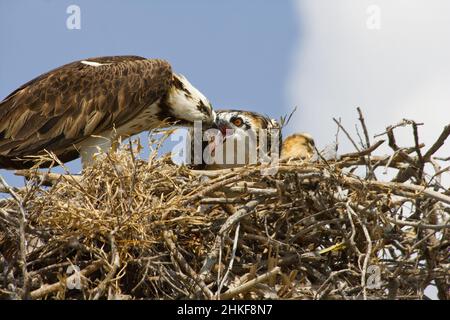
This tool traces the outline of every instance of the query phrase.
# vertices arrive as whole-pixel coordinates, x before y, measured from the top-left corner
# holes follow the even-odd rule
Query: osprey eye
[[[235,119],[234,117],[231,121],[235,126],[240,127],[243,125],[243,120],[241,118],[237,117]]]

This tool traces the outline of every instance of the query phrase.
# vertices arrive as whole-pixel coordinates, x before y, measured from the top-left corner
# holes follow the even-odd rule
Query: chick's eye
[[[239,117],[232,119],[232,122],[235,126],[240,127],[243,125],[243,120],[240,118]]]

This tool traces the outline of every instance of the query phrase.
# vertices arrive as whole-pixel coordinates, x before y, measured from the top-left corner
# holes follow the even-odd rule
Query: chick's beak
[[[224,139],[225,138],[230,135],[231,135],[232,128],[227,124],[227,122],[220,119],[217,119],[214,124],[214,128],[220,131]]]
[[[232,128],[226,125],[222,125],[224,126],[219,126],[219,129],[222,134],[225,140],[228,137],[233,135],[233,131],[234,131]]]

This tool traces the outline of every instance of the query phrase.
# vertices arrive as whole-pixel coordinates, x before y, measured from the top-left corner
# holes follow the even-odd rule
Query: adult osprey
[[[120,137],[128,137],[143,131],[166,125],[191,126],[194,121],[203,121],[208,125],[213,123],[215,115],[207,98],[180,75],[174,74],[168,62],[156,59],[148,59],[136,56],[113,56],[93,58],[70,63],[53,70],[38,77],[25,84],[6,97],[0,104],[0,168],[29,168],[35,163],[29,158],[52,151],[61,161],[66,162],[78,158],[81,154],[83,166],[88,165],[99,148],[104,151],[109,150],[111,144]]]

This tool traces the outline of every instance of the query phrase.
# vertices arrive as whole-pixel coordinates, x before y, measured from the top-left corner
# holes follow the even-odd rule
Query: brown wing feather
[[[60,67],[38,77],[25,84],[6,97],[0,104],[0,167],[7,167],[1,163],[9,163],[11,159],[35,155],[45,150],[67,154],[77,144],[90,136],[121,125],[132,119],[145,108],[163,96],[167,91],[172,81],[172,70],[167,61],[131,56],[93,58],[85,60],[104,64],[100,66],[91,66],[78,61]]]

